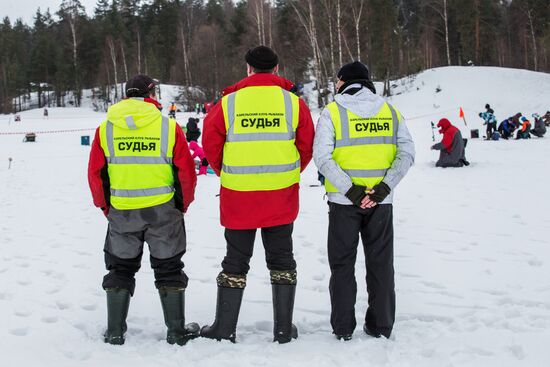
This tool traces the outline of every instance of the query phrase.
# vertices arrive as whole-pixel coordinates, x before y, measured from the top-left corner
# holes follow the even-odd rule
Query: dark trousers
[[[157,288],[168,287],[187,288],[188,278],[183,270],[184,264],[181,259],[186,250],[186,237],[184,220],[181,212],[175,208],[174,201],[172,200],[163,204],[148,208],[132,210],[118,210],[111,207],[108,215],[109,225],[104,248],[106,269],[110,272],[103,279],[103,288],[120,288],[127,289],[132,295],[135,288],[135,275],[140,268],[144,242],[149,245],[151,266],[155,274],[155,284]]]
[[[265,250],[267,266],[269,270],[296,270],[296,264],[293,254],[293,246],[292,239],[293,223],[271,227],[261,228],[262,240]],[[249,263],[253,253],[253,249],[257,229],[243,230],[237,230],[225,228],[225,236],[227,243],[227,250],[226,255],[222,263],[223,272],[230,274],[242,275],[246,275],[250,268]]]
[[[343,335],[351,334],[356,327],[355,310],[357,287],[355,275],[355,266],[359,236],[361,235],[365,256],[367,273],[366,278],[368,297],[368,308],[366,313],[365,322],[371,331],[390,337],[395,318],[395,293],[393,259],[393,227],[392,208],[391,204],[378,205],[370,209],[361,209],[354,206],[329,203],[328,255],[331,274],[329,287],[332,307],[331,314],[331,323],[334,334]]]

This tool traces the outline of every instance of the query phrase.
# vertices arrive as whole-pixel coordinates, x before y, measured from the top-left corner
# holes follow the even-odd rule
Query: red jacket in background
[[[173,153],[172,168],[173,166],[175,192],[174,199],[177,208],[183,212],[185,212],[194,199],[194,194],[197,180],[194,161],[191,156],[185,136],[181,128],[176,124],[175,142]],[[105,155],[100,143],[100,138],[99,129],[97,127],[91,149],[88,170],[88,180],[94,203],[95,206],[102,209],[106,216],[110,207],[110,185],[107,167],[107,163]],[[160,106],[155,100],[146,98],[145,101]]]
[[[237,230],[270,227],[292,223],[296,219],[299,208],[299,183],[284,189],[268,191],[254,191],[242,192],[221,187],[220,196],[220,220],[223,227]],[[223,149],[226,138],[226,131],[221,99],[212,109],[204,120],[203,139],[203,147],[207,158],[211,166],[219,177],[223,159]],[[299,120],[296,132],[295,144],[300,155],[301,171],[306,168],[312,157],[312,148],[314,136],[314,130],[313,123],[309,109],[301,98],[299,104]],[[295,85],[291,82],[273,74],[261,73],[252,75],[225,89],[222,93],[225,95],[250,86],[278,86],[290,91]]]
[[[452,144],[455,136],[459,129],[450,123],[449,119],[443,118],[438,122],[437,126],[440,127],[439,133],[444,135],[441,142],[445,149],[448,153],[452,153]]]

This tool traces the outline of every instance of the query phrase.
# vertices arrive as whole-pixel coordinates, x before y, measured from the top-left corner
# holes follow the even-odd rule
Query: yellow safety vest
[[[333,152],[333,159],[350,177],[353,183],[371,188],[382,181],[387,171],[396,157],[397,143],[397,131],[400,120],[398,113],[390,104],[385,103],[375,116],[364,118],[353,113],[335,102],[331,102],[326,107],[330,113],[335,133],[335,148]],[[326,192],[338,192],[337,188],[327,180],[325,180]]]
[[[174,194],[174,178],[172,168],[172,163],[176,124],[175,120],[163,116],[153,104],[146,102],[141,99],[135,98],[121,101],[109,108],[107,119],[100,126],[100,142],[108,163],[108,172],[110,183],[110,202],[113,207],[120,210],[137,209],[159,205],[170,201]]]
[[[223,162],[221,174],[221,185],[226,188],[238,191],[266,191],[287,188],[299,182],[300,176],[300,156],[295,144],[295,137],[299,116],[299,100],[297,96],[277,86],[256,86],[245,88],[221,98],[227,134],[223,152]]]

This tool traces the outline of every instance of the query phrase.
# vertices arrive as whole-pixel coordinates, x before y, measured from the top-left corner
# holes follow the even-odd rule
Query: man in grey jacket
[[[392,208],[393,190],[405,175],[414,162],[415,149],[411,136],[400,113],[375,93],[375,88],[369,77],[368,69],[359,61],[342,66],[338,74],[337,93],[335,100],[323,110],[317,125],[314,146],[314,160],[321,174],[325,176],[329,203],[328,255],[331,274],[329,286],[332,306],[331,321],[333,332],[339,340],[350,340],[356,326],[355,307],[357,287],[354,270],[359,239],[361,235],[366,260],[367,276],[368,305],[363,331],[373,337],[390,336],[395,318],[395,300],[393,258],[393,229]]]

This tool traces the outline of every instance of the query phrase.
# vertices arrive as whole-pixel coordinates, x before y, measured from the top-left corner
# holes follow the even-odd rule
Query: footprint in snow
[[[26,286],[31,284],[32,282],[30,280],[26,279],[19,279],[21,280],[17,280],[16,283],[22,286]]]
[[[43,316],[41,319],[42,322],[45,323],[51,324],[52,323],[56,323],[58,320],[58,318],[59,317],[51,315],[53,316]]]
[[[14,328],[16,329],[11,329],[10,328],[9,333],[15,336],[26,336],[28,333],[28,328]]]
[[[14,312],[15,317],[16,316],[21,317],[27,317],[31,315],[33,313],[27,310],[21,309],[19,309]]]
[[[81,308],[87,311],[93,311],[97,309],[97,304],[95,303],[83,303],[81,306]]]

